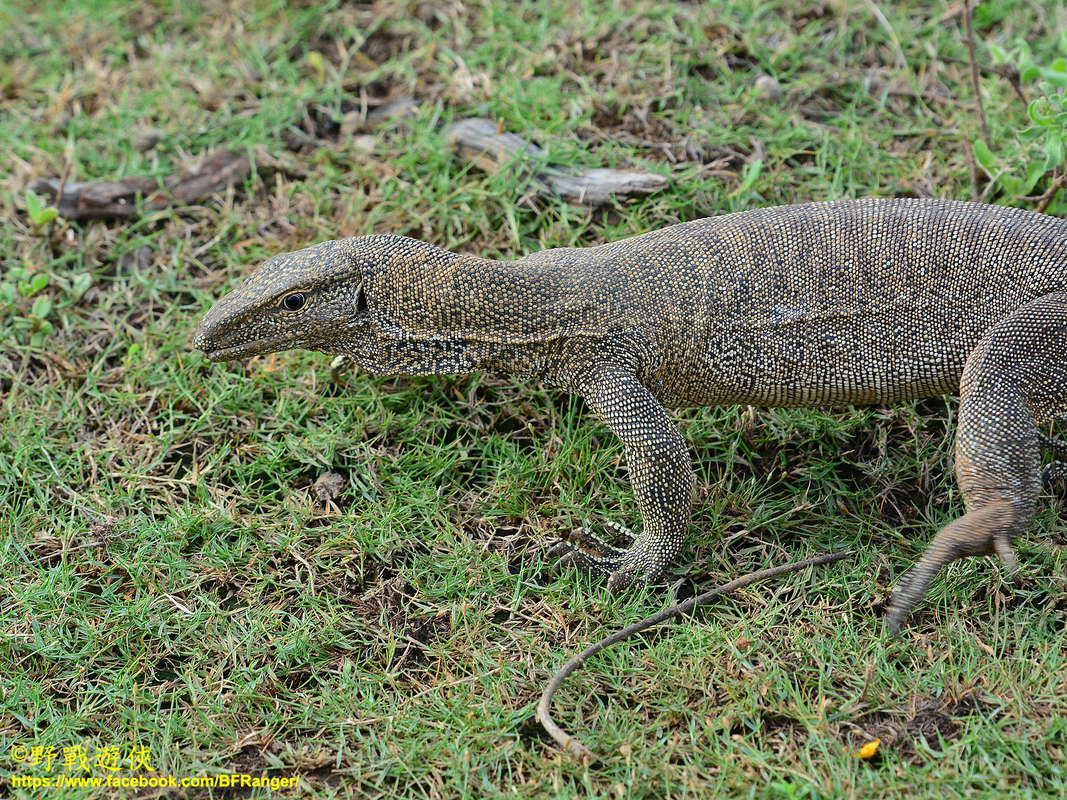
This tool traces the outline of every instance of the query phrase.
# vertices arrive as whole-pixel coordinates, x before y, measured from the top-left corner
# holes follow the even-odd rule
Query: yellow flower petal
[[[865,760],[873,757],[877,751],[880,744],[880,738],[876,738],[876,739],[864,745],[853,757],[858,757]]]

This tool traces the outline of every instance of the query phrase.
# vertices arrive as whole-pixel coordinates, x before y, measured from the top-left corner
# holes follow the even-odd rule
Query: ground
[[[216,366],[189,348],[198,319],[211,302],[268,256],[329,238],[387,230],[486,256],[510,258],[545,247],[593,245],[692,218],[769,204],[861,196],[935,196],[1033,206],[974,165],[970,145],[982,137],[967,65],[962,3],[718,2],[512,3],[494,0],[314,4],[72,1],[0,7],[0,499],[0,630],[0,794],[40,796],[28,779],[300,775],[298,788],[163,789],[172,796],[475,797],[1061,797],[1067,789],[1064,532],[1060,491],[1053,488],[1019,546],[1021,573],[1013,580],[991,559],[972,559],[948,569],[897,642],[881,620],[891,587],[960,505],[951,470],[953,397],[889,407],[804,411],[728,408],[679,412],[700,485],[686,550],[671,575],[718,583],[763,566],[848,547],[851,560],[760,585],[593,659],[555,698],[555,718],[602,757],[587,767],[562,756],[532,717],[543,684],[571,653],[670,602],[663,585],[612,598],[597,580],[552,568],[544,553],[562,533],[584,522],[637,522],[619,443],[570,396],[491,375],[394,379],[351,373],[333,382],[327,357],[299,352]],[[485,172],[454,155],[442,131],[459,117],[485,117],[543,147],[557,165],[637,169],[669,177],[667,189],[592,210],[538,194],[527,172]],[[198,202],[102,221],[45,220],[29,210],[24,190],[38,178],[103,181],[144,175],[162,181],[222,148],[248,155],[253,169],[239,185]],[[1059,5],[1008,1],[980,6],[973,19],[978,64],[1027,39],[1037,62],[1053,63],[1067,14]],[[1041,91],[983,68],[979,78],[992,148],[1007,169],[1027,170],[1026,103]],[[405,96],[415,113],[369,127],[363,113]],[[159,789],[64,788],[53,797],[155,795]],[[1056,179],[1039,168],[1034,196]],[[874,738],[881,744],[870,760],[855,757]]]

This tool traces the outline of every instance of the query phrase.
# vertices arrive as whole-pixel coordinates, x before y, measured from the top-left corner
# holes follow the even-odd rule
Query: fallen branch
[[[563,750],[586,764],[596,757],[580,740],[569,735],[555,724],[551,717],[550,711],[552,698],[567,677],[586,663],[588,659],[618,642],[628,638],[637,633],[685,613],[717,596],[730,593],[758,582],[783,574],[800,570],[810,566],[816,566],[839,561],[851,555],[851,551],[838,552],[753,572],[656,613],[605,638],[568,660],[547,685],[537,706],[536,713],[537,719]]]
[[[30,186],[33,191],[47,193],[55,199],[60,215],[69,220],[79,220],[113,218],[131,218],[138,213],[137,197],[143,197],[143,208],[148,211],[157,210],[171,206],[190,204],[243,183],[250,173],[250,162],[246,156],[222,150],[192,165],[179,176],[165,179],[161,188],[157,179],[140,176],[134,176],[117,181],[64,183],[62,179],[39,179]]]
[[[407,117],[415,115],[418,111],[419,105],[412,97],[404,95],[388,101],[371,109],[367,108],[365,104],[358,109],[346,113],[340,124],[340,135],[345,136],[373,129],[387,122],[398,122]]]
[[[461,157],[492,173],[505,166],[529,174],[539,194],[557,197],[583,205],[596,207],[608,204],[614,200],[647,195],[664,188],[669,182],[668,177],[643,172],[602,169],[565,168],[560,166],[534,162],[545,157],[545,150],[515,134],[500,131],[497,124],[488,119],[465,119],[454,123],[448,128],[446,134],[451,145]]]

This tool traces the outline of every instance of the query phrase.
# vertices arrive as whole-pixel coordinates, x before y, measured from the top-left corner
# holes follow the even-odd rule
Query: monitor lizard
[[[885,403],[961,391],[954,464],[966,512],[939,531],[916,566],[900,580],[888,606],[888,625],[895,632],[942,567],[964,556],[995,554],[1014,570],[1012,539],[1030,526],[1042,478],[1063,477],[1064,461],[1041,468],[1042,449],[1067,460],[1067,445],[1036,430],[1067,413],[1067,371],[1063,358],[1067,325],[1067,221],[1020,209],[934,199],[869,199],[768,207],[688,222],[600,246],[543,250],[510,262],[457,254],[410,238],[380,234],[329,241],[269,259],[205,314],[193,345],[218,362],[300,347],[346,357],[372,373],[419,375],[488,371],[526,377],[578,394],[622,441],[642,524],[639,534],[614,525],[631,544],[617,548],[584,527],[553,549],[564,561],[606,576],[612,590],[656,580],[681,548],[689,517],[693,477],[688,447],[664,408],[733,404],[787,407]]]

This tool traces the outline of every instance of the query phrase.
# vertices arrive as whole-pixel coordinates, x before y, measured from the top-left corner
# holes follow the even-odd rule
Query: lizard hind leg
[[[1060,461],[1041,469],[1041,449],[1052,450],[1055,456],[1067,455],[1067,445],[1038,432],[1037,427],[1067,412],[1067,374],[1061,357],[1067,340],[1067,293],[1056,293],[1039,297],[1008,315],[986,332],[967,360],[960,383],[961,401],[955,451],[956,471],[967,514],[941,529],[915,568],[903,577],[891,601],[886,620],[894,635],[941,568],[964,556],[997,554],[1011,571],[1016,567],[1011,540],[1025,531],[1032,520],[1042,479],[1056,478],[1067,474]]]
[[[1054,460],[1048,464],[1042,469],[1040,474],[1042,487],[1047,487],[1054,483],[1062,481],[1067,477],[1067,462],[1059,460]]]

